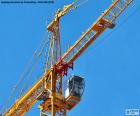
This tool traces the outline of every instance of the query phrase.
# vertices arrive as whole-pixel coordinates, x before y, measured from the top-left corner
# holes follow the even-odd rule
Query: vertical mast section
[[[58,9],[55,14],[54,18],[47,27],[47,31],[51,33],[50,48],[48,52],[48,57],[46,65],[46,69],[50,69],[57,61],[61,59],[61,53],[60,38],[59,23],[60,18],[65,15],[65,14],[71,10],[73,10],[77,8],[79,6],[74,6],[75,2],[70,3],[72,4],[66,5],[63,7],[63,10]]]
[[[62,115],[66,115],[66,110],[60,107],[58,109],[58,105],[57,108],[55,104],[56,100],[55,98],[56,94],[60,94],[58,95],[62,96],[62,78],[60,78],[56,83],[56,79],[55,79],[57,76],[57,71],[55,71],[55,68],[54,63],[55,65],[57,61],[61,60],[61,52],[60,37],[59,22],[61,17],[65,15],[67,12],[76,8],[78,7],[74,6],[76,7],[73,7],[75,3],[76,2],[72,2],[71,4],[64,6],[63,10],[58,9],[56,13],[55,14],[54,18],[47,27],[47,31],[51,33],[50,43],[50,47],[48,52],[48,56],[46,64],[46,71],[51,68],[51,72],[49,76],[50,76],[51,85],[50,89],[51,89],[49,94],[49,98],[51,103],[50,104],[50,111],[52,115],[53,116],[57,115],[55,114]],[[46,107],[47,100],[45,101],[44,99],[44,101],[40,106],[41,111],[46,111],[45,107]],[[47,81],[45,81],[46,84],[43,85],[47,85],[47,82]],[[47,88],[46,86],[45,88]],[[41,107],[42,106],[44,107]]]

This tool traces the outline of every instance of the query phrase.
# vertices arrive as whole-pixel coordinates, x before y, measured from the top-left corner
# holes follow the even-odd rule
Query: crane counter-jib
[[[86,32],[81,35],[80,37],[67,51],[55,65],[57,67],[59,67],[59,70],[63,69],[63,65],[62,67],[61,65],[62,60],[64,63],[71,64],[82,54],[89,45],[93,43],[93,42],[106,28],[110,28],[112,25],[114,21],[125,9],[133,0],[115,0],[108,9],[106,9],[100,17],[88,28]],[[20,98],[17,100],[15,102],[3,115],[6,116],[15,116],[22,115],[29,110],[32,105],[36,102],[38,98],[42,93],[45,89],[50,89],[50,84],[51,84],[49,76],[52,70],[53,69],[51,69],[44,73],[44,74],[26,93]],[[44,88],[44,81],[48,80],[47,86],[46,87],[48,88]],[[63,76],[58,74],[56,80],[62,77]]]

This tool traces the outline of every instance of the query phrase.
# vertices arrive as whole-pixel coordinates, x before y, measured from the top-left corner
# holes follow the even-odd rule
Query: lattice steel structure
[[[96,21],[91,25],[65,53],[61,56],[60,41],[59,26],[59,22],[60,18],[66,14],[69,10],[77,8],[75,6],[74,7],[75,3],[74,1],[71,5],[64,6],[63,10],[58,10],[54,18],[50,23],[47,28],[48,31],[51,32],[52,37],[51,40],[52,43],[50,44],[51,48],[50,55],[49,54],[50,58],[54,59],[52,60],[48,60],[47,65],[50,68],[47,68],[43,75],[23,96],[16,100],[14,104],[2,115],[6,116],[21,116],[25,114],[36,101],[40,99],[44,101],[39,105],[41,112],[44,111],[51,112],[52,116],[56,116],[57,115],[62,116],[66,116],[66,112],[67,110],[71,110],[80,100],[80,98],[77,98],[73,96],[69,96],[68,98],[65,98],[62,93],[62,79],[65,74],[67,74],[67,71],[71,68],[73,68],[73,64],[76,59],[99,37],[107,28],[112,28],[115,26],[114,23],[115,19],[122,13],[133,0],[114,0],[107,10],[106,9]],[[58,83],[59,87],[55,85]]]

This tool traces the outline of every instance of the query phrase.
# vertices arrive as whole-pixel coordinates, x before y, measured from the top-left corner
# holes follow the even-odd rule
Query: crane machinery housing
[[[70,11],[76,9],[80,5],[76,5],[75,6],[76,2],[72,2],[71,4],[67,5],[65,5],[63,9],[58,9],[56,13],[55,14],[54,18],[49,24],[47,27],[47,31],[51,34],[49,51],[48,52],[48,57],[46,63],[46,68],[42,77],[27,90],[26,93],[16,100],[10,108],[3,113],[3,116],[23,116],[31,107],[33,105],[39,100],[42,102],[39,106],[40,110],[40,116],[47,116],[46,112],[50,112],[52,116],[66,116],[66,112],[74,107],[80,102],[82,94],[83,94],[85,84],[83,78],[79,76],[73,75],[66,81],[66,84],[65,97],[62,90],[63,86],[61,85],[64,85],[62,80],[65,75],[67,75],[67,73],[69,69],[73,69],[73,64],[76,59],[100,36],[107,28],[113,29],[115,27],[115,23],[114,23],[116,19],[129,5],[133,0],[113,0],[112,4],[108,7],[94,23],[80,36],[77,40],[63,55],[61,54],[60,39],[59,24],[60,18]]]

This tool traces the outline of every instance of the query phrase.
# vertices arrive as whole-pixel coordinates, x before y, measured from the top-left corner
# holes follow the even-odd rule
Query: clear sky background
[[[72,110],[68,112],[68,116],[125,116],[125,109],[132,108],[136,108],[140,109],[140,7],[140,0],[134,0],[133,4],[117,19],[116,23],[116,27],[112,30],[107,30],[97,39],[95,43],[90,46],[79,58],[74,64],[74,70],[69,72],[69,74],[76,74],[84,77],[86,82],[85,92],[80,103]],[[0,4],[0,108],[3,104],[12,89],[12,88],[17,81],[25,66],[32,55],[39,42],[41,41],[45,34],[46,22],[52,18],[53,12],[62,7],[63,5],[71,2],[71,0],[56,0],[54,4],[39,4],[9,5],[4,5]],[[69,13],[61,19],[60,24],[62,48],[65,49],[65,45],[69,43],[71,45],[76,41],[79,36],[90,26],[111,3],[111,0],[89,0],[87,3],[80,7],[76,10]],[[38,104],[35,104],[25,116],[39,116],[39,111],[37,107]],[[42,68],[37,67],[36,72],[41,73]],[[35,80],[35,76],[32,76],[31,79]],[[108,33],[113,32],[110,34]]]

